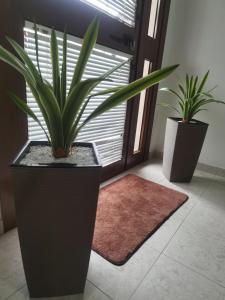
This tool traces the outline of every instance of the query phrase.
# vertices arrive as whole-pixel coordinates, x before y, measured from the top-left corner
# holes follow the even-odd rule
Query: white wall
[[[208,83],[208,88],[218,85],[214,95],[219,99],[225,101],[225,0],[172,0],[168,28],[164,54],[163,65],[167,65],[177,63],[181,64],[179,70],[160,86],[167,86],[174,87],[177,81],[177,76],[181,77],[187,72],[202,75],[210,68],[211,71]],[[197,115],[197,119],[201,120],[210,124],[206,138],[200,158],[200,162],[209,165],[225,169],[225,105],[214,105],[210,104],[209,111]],[[163,145],[165,130],[166,117],[174,114],[157,106],[154,123],[152,142],[150,151],[163,151]],[[157,103],[167,100],[172,101],[166,94],[159,92]]]

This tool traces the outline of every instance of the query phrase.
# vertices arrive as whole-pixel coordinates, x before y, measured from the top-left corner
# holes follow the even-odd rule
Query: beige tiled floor
[[[214,176],[197,170],[191,184],[177,184],[169,183],[163,176],[159,162],[143,164],[129,171],[143,177],[184,192],[188,194],[190,198],[171,218],[162,225],[152,237],[148,239],[145,243],[125,265],[118,267],[109,263],[97,254],[92,252],[86,287],[84,295],[56,298],[66,300],[76,299],[101,300],[111,299],[124,300],[128,299],[137,300],[225,300],[225,178]],[[0,238],[0,299],[20,300],[29,299],[28,292],[26,286],[19,248],[18,239],[16,230],[13,230]]]

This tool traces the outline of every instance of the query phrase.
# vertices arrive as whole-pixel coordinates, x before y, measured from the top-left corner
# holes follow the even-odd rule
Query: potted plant
[[[11,98],[20,109],[36,121],[46,134],[47,142],[29,142],[11,165],[15,189],[15,198],[18,230],[25,273],[29,291],[31,297],[61,296],[69,294],[82,293],[84,289],[88,267],[94,228],[100,179],[101,167],[95,147],[92,143],[74,143],[78,133],[89,121],[108,110],[140,93],[143,89],[153,86],[173,72],[178,66],[170,66],[152,73],[127,85],[111,88],[98,93],[92,93],[93,89],[102,81],[107,79],[113,72],[122,66],[121,64],[99,77],[82,80],[83,73],[87,62],[97,39],[99,28],[99,21],[96,17],[89,26],[85,34],[82,46],[74,72],[71,85],[67,91],[67,36],[64,32],[63,45],[63,61],[61,69],[59,63],[58,45],[55,31],[52,29],[51,38],[52,83],[43,78],[39,67],[37,30],[35,27],[35,35],[37,68],[33,63],[22,47],[13,40],[8,38],[18,57],[0,46],[0,59],[13,67],[23,76],[33,95],[42,113],[47,129],[43,127],[35,113],[22,99],[11,92]],[[109,94],[106,100],[100,105],[81,123],[81,117],[89,101],[94,97],[102,94]]]
[[[178,102],[176,106],[166,103],[161,103],[162,106],[170,108],[178,113],[179,117],[171,117],[167,118],[166,131],[165,136],[163,158],[163,172],[167,179],[173,182],[190,182],[194,173],[207,131],[208,125],[205,123],[192,118],[201,111],[206,110],[206,106],[211,103],[225,104],[225,102],[221,101],[215,99],[212,93],[215,87],[209,90],[204,89],[209,75],[209,71],[203,76],[202,80],[199,80],[198,76],[190,76],[186,73],[186,79],[184,84],[178,84],[178,92],[172,89],[166,88],[159,89],[162,91],[169,92],[177,98]]]

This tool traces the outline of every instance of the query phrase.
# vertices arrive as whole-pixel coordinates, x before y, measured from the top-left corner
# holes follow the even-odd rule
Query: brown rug
[[[187,195],[176,191],[134,175],[130,174],[108,185],[101,189],[99,198],[94,236],[92,249],[109,261],[116,265],[123,265],[134,253],[159,227],[166,220],[188,199]]]

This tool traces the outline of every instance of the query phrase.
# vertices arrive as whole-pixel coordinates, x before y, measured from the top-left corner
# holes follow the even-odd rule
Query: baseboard
[[[198,163],[197,168],[198,170],[210,173],[214,175],[221,176],[221,177],[225,177],[225,169],[220,168],[212,166],[202,163]]]
[[[198,170],[213,174],[214,175],[218,176],[225,177],[225,169],[208,165],[203,163],[199,163],[198,162],[197,167]],[[155,150],[157,151],[151,151],[149,154],[149,159],[153,159],[162,160],[163,158],[163,152],[159,151]]]

